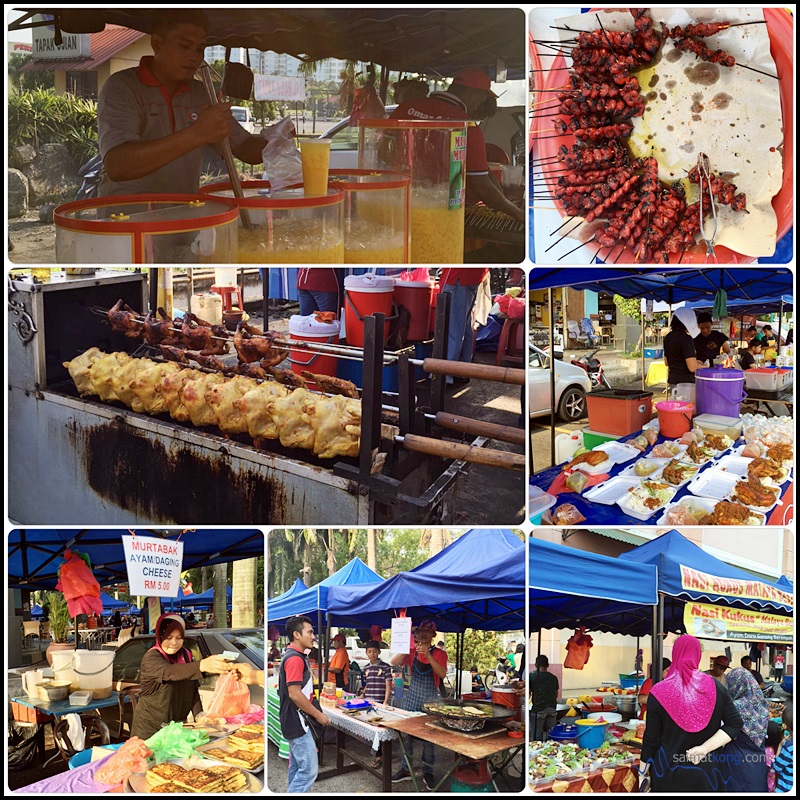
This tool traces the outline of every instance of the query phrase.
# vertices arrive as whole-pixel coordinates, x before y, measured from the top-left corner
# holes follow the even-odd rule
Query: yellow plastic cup
[[[336,694],[337,698],[341,698],[343,694],[343,689],[339,688],[336,689]]]
[[[331,139],[303,139],[300,143],[304,190],[304,194],[308,196],[318,196],[327,194]]]

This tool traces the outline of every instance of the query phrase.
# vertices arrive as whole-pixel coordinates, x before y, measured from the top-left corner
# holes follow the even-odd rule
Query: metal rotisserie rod
[[[421,366],[425,372],[435,375],[472,378],[517,385],[525,385],[525,370],[509,368],[483,364],[453,361],[442,359],[427,358],[423,360],[410,359],[410,363],[416,366]]]
[[[505,451],[495,450],[476,447],[472,445],[446,441],[407,433],[405,436],[396,436],[395,441],[402,443],[405,449],[412,451],[453,460],[458,460],[506,469],[519,471],[524,470],[526,461],[525,456]]]
[[[525,431],[519,428],[481,421],[445,412],[440,412],[434,416],[435,423],[445,429],[484,437],[520,445],[525,445]]]

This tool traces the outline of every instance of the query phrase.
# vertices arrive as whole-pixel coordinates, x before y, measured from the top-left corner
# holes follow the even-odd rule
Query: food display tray
[[[648,512],[645,512],[634,509],[629,505],[627,496],[623,496],[617,503],[621,510],[627,515],[644,521],[649,519],[655,514],[667,506],[669,502],[669,500],[665,504],[654,509]],[[677,492],[677,488],[672,488],[668,490],[672,492],[670,499],[671,500]]]
[[[210,749],[233,750],[238,749],[229,746],[226,740],[223,739],[195,748],[195,753],[202,754],[206,763],[219,764],[227,766],[234,766],[225,761],[217,759],[212,756],[205,756],[205,751]],[[255,768],[248,768],[238,766],[234,767],[248,773],[253,774],[257,774],[264,771],[264,763]]]

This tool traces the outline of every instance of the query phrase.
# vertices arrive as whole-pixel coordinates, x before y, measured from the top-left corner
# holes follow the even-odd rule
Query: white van
[[[246,130],[250,133],[256,133],[256,124],[249,108],[242,106],[231,106],[231,112],[235,120]]]

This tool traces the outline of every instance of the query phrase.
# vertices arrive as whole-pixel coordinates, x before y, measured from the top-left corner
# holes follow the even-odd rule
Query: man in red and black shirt
[[[331,267],[314,267],[312,268],[299,268],[297,282],[298,297],[300,305],[299,313],[302,317],[310,315],[315,311],[325,312],[329,311],[338,313],[343,295],[340,281],[343,277],[343,269]]]
[[[490,88],[491,80],[487,73],[479,69],[464,69],[455,75],[447,92],[433,92],[427,97],[408,100],[400,104],[391,115],[391,119],[418,120],[476,120],[478,110],[493,93]],[[505,212],[521,222],[525,222],[525,212],[508,200],[490,176],[486,156],[486,145],[483,133],[476,124],[467,129],[466,180],[467,195],[472,202],[480,201],[490,208]]]
[[[142,57],[139,66],[112,74],[101,88],[98,104],[98,142],[104,165],[99,192],[100,196],[149,193],[197,193],[206,145],[214,147],[229,135],[233,154],[245,163],[260,164],[268,136],[250,134],[232,118],[229,102],[211,106],[202,83],[193,77],[203,61],[209,23],[203,11],[187,10],[160,11],[155,15],[151,44],[155,55]]]
[[[278,690],[280,706],[279,715],[282,734],[289,744],[288,793],[307,793],[315,782],[318,772],[317,750],[313,735],[306,721],[306,716],[313,718],[322,725],[329,725],[329,718],[311,703],[314,694],[313,679],[305,653],[313,647],[315,639],[313,627],[309,618],[305,616],[295,616],[286,622],[285,632],[290,641],[284,652],[280,665]]]

